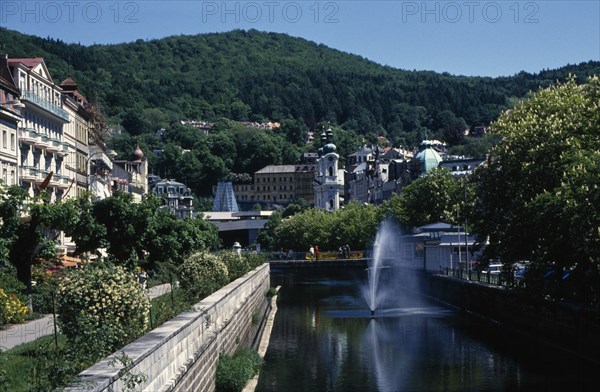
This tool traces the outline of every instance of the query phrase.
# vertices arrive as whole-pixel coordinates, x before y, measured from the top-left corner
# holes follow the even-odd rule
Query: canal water
[[[256,391],[312,391],[376,391],[389,392],[412,391],[569,391],[598,390],[597,374],[598,366],[538,344],[534,340],[502,329],[502,327],[431,300],[419,294],[417,287],[395,288],[384,310],[378,310],[372,319],[361,289],[365,280],[365,268],[330,269],[329,268],[272,270],[271,285],[281,285],[277,312],[269,346]]]

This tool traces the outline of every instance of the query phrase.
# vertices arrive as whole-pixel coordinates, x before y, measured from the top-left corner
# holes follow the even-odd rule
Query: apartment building
[[[7,61],[13,80],[21,92],[21,100],[23,104],[21,124],[17,134],[18,146],[19,185],[33,196],[38,195],[43,191],[53,200],[62,198],[69,185],[69,179],[64,173],[64,158],[69,152],[64,140],[64,127],[69,121],[69,115],[63,107],[62,98],[62,90],[53,80],[43,58],[12,58]]]
[[[90,165],[89,159],[91,156],[89,152],[89,133],[92,126],[92,109],[86,98],[81,93],[76,82],[70,76],[61,83],[63,106],[69,117],[69,122],[63,126],[64,144],[68,152],[64,160],[63,174],[69,178],[70,183],[66,197],[76,197],[80,196],[89,188],[90,182],[88,178]]]
[[[8,67],[7,59],[6,55],[0,55],[0,180],[5,185],[16,185],[18,182],[18,160],[17,135],[19,123],[22,119],[20,111],[23,105],[18,99],[20,92],[16,86]]]

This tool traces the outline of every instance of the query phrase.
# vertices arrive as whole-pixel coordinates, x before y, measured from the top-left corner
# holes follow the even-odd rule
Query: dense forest
[[[292,163],[308,148],[303,142],[307,130],[317,130],[326,122],[334,124],[342,155],[351,151],[363,137],[373,141],[375,136],[386,136],[393,145],[413,146],[422,138],[439,138],[454,146],[469,144],[462,134],[466,128],[489,124],[505,109],[527,93],[566,79],[569,74],[576,74],[581,82],[593,74],[600,74],[600,62],[589,62],[533,74],[522,72],[514,76],[497,78],[457,76],[426,71],[406,71],[380,65],[369,60],[284,34],[237,30],[225,33],[179,36],[120,44],[83,46],[49,38],[44,39],[0,28],[0,43],[9,57],[44,57],[56,82],[70,75],[78,82],[83,93],[102,111],[113,126],[123,127],[126,132],[111,143],[120,152],[130,151],[134,139],[147,149],[166,149],[166,158],[152,159],[151,166],[161,175],[179,176],[180,180],[205,185],[232,173],[250,173],[267,164]],[[280,121],[284,126],[278,131],[251,132],[224,119],[243,121]],[[206,136],[177,125],[181,119],[200,119],[217,123],[213,133]],[[175,146],[191,150],[194,159],[182,159]],[[169,131],[163,139],[156,138],[154,131],[163,127]],[[189,184],[198,194],[208,194],[208,190]],[[196,178],[181,178],[185,172],[190,177],[190,169]],[[178,159],[186,168],[174,166]]]

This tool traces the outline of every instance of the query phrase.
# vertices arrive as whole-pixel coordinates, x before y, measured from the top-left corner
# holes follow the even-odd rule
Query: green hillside
[[[523,72],[513,77],[497,78],[467,77],[429,72],[404,71],[382,66],[368,60],[304,40],[281,34],[239,30],[226,33],[174,37],[114,45],[96,45],[88,47],[24,35],[0,28],[0,39],[10,57],[43,56],[56,79],[72,74],[89,97],[102,103],[107,114],[116,121],[122,120],[130,113],[138,115],[151,108],[161,109],[153,116],[166,123],[183,118],[199,118],[211,120],[222,117],[240,120],[297,118],[313,128],[320,120],[328,120],[363,133],[383,129],[392,137],[417,131],[423,126],[434,132],[448,124],[448,110],[458,118],[462,117],[469,126],[488,124],[507,105],[509,97],[522,97],[529,91],[565,78],[569,71],[583,77],[600,71],[600,62],[587,63],[532,75]]]
[[[481,154],[490,144],[478,145],[469,150],[472,141],[463,137],[464,128],[489,124],[504,109],[529,92],[564,79],[570,74],[576,74],[582,82],[587,76],[600,73],[600,62],[588,62],[533,74],[523,72],[513,76],[497,78],[456,76],[444,73],[400,70],[380,65],[369,60],[284,34],[237,30],[225,33],[170,37],[162,39],[111,45],[85,46],[31,36],[0,28],[0,43],[9,57],[44,57],[57,84],[69,75],[77,80],[83,92],[108,118],[113,125],[122,125],[128,132],[112,139],[111,146],[124,156],[135,142],[140,142],[144,151],[164,149],[165,153],[161,159],[150,156],[152,169],[155,173],[184,181],[198,194],[210,194],[210,188],[218,179],[233,173],[251,173],[269,164],[294,163],[303,151],[315,149],[303,143],[307,129],[317,129],[326,120],[335,126],[336,145],[342,156],[352,152],[363,137],[373,141],[377,135],[386,135],[394,145],[414,146],[421,138],[434,137],[463,148],[461,152]],[[261,121],[273,120],[282,122],[282,130],[276,132],[249,130],[236,123],[221,119]],[[183,119],[199,119],[217,122],[209,136],[176,124]],[[161,140],[153,135],[159,127],[169,131]],[[183,157],[178,147],[190,150],[193,154]]]

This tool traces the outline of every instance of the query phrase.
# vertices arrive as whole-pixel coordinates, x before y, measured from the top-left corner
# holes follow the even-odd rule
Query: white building
[[[53,200],[62,198],[69,185],[68,177],[64,173],[64,158],[68,151],[64,143],[64,125],[69,122],[69,116],[62,106],[62,89],[55,84],[42,58],[15,58],[7,60],[14,81],[21,92],[21,100],[25,106],[22,111],[22,120],[18,135],[19,184],[32,196],[39,195],[43,190]]]
[[[62,81],[61,85],[63,100],[63,107],[67,111],[70,121],[63,126],[65,146],[68,150],[68,154],[65,158],[64,173],[69,179],[70,182],[66,197],[77,197],[82,195],[88,188],[90,183],[88,179],[89,171],[89,157],[91,157],[89,150],[89,134],[90,130],[93,126],[93,114],[92,109],[86,98],[78,91],[78,84],[70,77]]]
[[[132,193],[136,202],[140,202],[143,196],[148,193],[148,161],[138,144],[131,157],[131,160],[117,160],[113,161],[112,178],[113,184],[113,188],[127,192]]]
[[[0,55],[0,159],[0,179],[4,185],[18,185],[18,160],[17,135],[19,123],[22,119],[20,114],[21,104],[17,104],[20,93],[16,86],[8,67],[7,59],[6,55]]]
[[[338,168],[339,156],[336,152],[336,146],[332,143],[333,135],[333,131],[330,129],[323,133],[321,136],[324,146],[319,151],[319,157],[317,160],[317,170],[314,181],[315,201],[315,207],[331,211],[339,209],[341,204],[340,200],[344,185],[344,172]]]

